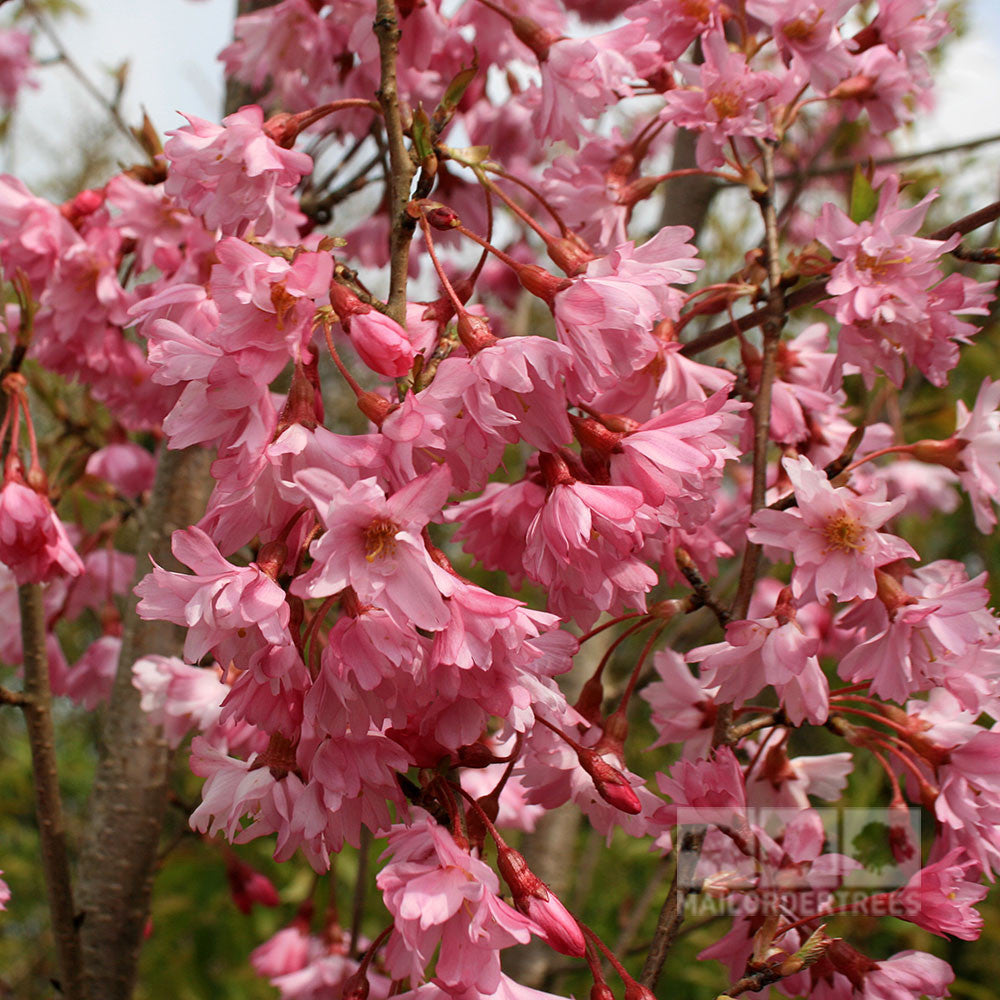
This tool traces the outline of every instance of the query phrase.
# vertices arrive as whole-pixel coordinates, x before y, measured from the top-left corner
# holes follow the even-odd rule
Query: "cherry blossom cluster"
[[[319,873],[372,836],[385,844],[375,879],[389,924],[369,939],[314,918],[311,900],[250,961],[286,997],[543,998],[504,973],[501,953],[536,938],[592,971],[595,997],[610,1000],[606,958],[632,1000],[653,995],[505,840],[568,802],[610,843],[618,829],[661,854],[694,855],[697,892],[725,902],[733,921],[707,951],[740,987],[830,999],[946,997],[952,970],[929,953],[872,954],[825,929],[836,913],[885,912],[943,936],[978,937],[982,878],[1000,873],[1000,637],[983,574],[949,558],[923,562],[900,519],[954,511],[964,493],[981,532],[993,529],[1000,497],[1000,382],[985,381],[946,440],[905,440],[906,424],[848,402],[885,375],[883,399],[906,379],[944,386],[992,300],[993,286],[951,266],[963,230],[921,236],[934,194],[917,200],[892,168],[857,176],[872,205],[859,215],[836,178],[815,212],[791,190],[778,257],[777,205],[797,162],[822,166],[840,119],[863,123],[846,138],[857,162],[887,152],[887,134],[930,102],[929,53],[949,30],[944,13],[927,0],[745,0],[397,2],[398,41],[380,41],[374,0],[285,0],[240,18],[223,58],[228,74],[260,96],[215,124],[190,115],[140,164],[58,206],[0,177],[0,266],[12,293],[4,324],[8,354],[83,385],[114,431],[61,486],[131,512],[152,489],[156,464],[148,446],[210,449],[212,492],[203,518],[172,535],[178,571],[139,559],[138,616],[183,627],[184,649],[126,663],[146,710],[205,782],[190,827],[236,845],[271,837],[278,862],[300,854]],[[54,690],[92,709],[108,696],[121,652],[121,597],[131,590],[136,554],[117,550],[115,528],[74,525],[42,468],[26,374],[6,374],[0,526],[0,605],[15,613],[17,586],[43,582],[49,624],[96,614],[103,633],[70,665],[53,631],[48,650]],[[746,266],[726,281],[698,281],[704,266],[691,227],[647,224],[680,131],[696,134],[694,173],[741,189],[765,220],[765,250],[748,241]],[[845,798],[856,753],[883,770],[895,858],[918,861],[905,884],[838,906],[858,862],[831,849],[816,804]],[[237,906],[276,905],[275,888],[226,847],[225,866]],[[385,141],[396,114],[412,156],[400,214]],[[379,209],[344,227],[329,212],[372,183],[383,188]],[[811,757],[793,748],[808,727],[825,727],[850,749]],[[925,864],[906,816],[911,806],[927,809],[935,837]],[[794,288],[809,289],[834,327],[793,311]],[[411,279],[408,296],[379,298],[380,268]],[[657,734],[653,749],[634,745],[629,724],[643,712]],[[626,641],[642,643],[620,684],[610,676]],[[4,633],[0,659],[20,662],[20,638]],[[398,104],[385,99],[388,50]]]

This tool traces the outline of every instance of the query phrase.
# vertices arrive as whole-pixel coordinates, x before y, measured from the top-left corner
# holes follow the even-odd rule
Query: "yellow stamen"
[[[377,517],[370,522],[363,533],[366,560],[370,562],[394,554],[396,549],[396,542],[395,535],[400,530],[398,524],[386,517]]]

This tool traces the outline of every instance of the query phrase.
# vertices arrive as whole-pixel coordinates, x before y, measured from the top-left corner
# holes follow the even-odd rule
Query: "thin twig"
[[[783,708],[779,708],[765,716],[761,716],[736,726],[731,726],[729,732],[730,740],[734,743],[753,733],[771,727],[788,725]]]
[[[56,49],[59,59],[87,92],[97,101],[108,114],[119,131],[141,150],[144,156],[148,156],[148,152],[140,140],[122,117],[116,103],[104,96],[69,53],[47,16],[30,0],[24,0],[24,7],[31,15],[40,30],[49,40]]]
[[[728,321],[701,334],[683,346],[680,352],[686,356],[692,356],[726,341],[764,322],[768,314],[769,306],[764,306],[734,320]],[[926,236],[929,240],[944,241],[954,234],[964,235],[1000,219],[1000,200],[984,207]],[[806,284],[784,297],[784,309],[786,313],[794,309],[817,302],[823,297],[828,279],[824,277]]]
[[[668,954],[679,933],[683,920],[686,897],[697,866],[705,833],[704,829],[684,832],[676,849],[677,859],[674,874],[669,891],[660,912],[652,941],[639,981],[650,990],[654,989],[658,981]]]
[[[371,839],[371,833],[367,828],[362,826],[358,856],[358,865],[355,883],[352,911],[351,932],[349,954],[355,957],[358,948],[366,905],[368,882],[369,854]],[[335,891],[331,886],[331,894]]]
[[[18,591],[23,649],[24,699],[23,709],[29,737],[43,868],[47,885],[51,920],[57,950],[61,993],[68,1000],[82,999],[81,983],[80,946],[75,920],[76,914],[66,844],[66,832],[59,789],[52,717],[45,618],[41,586],[37,584],[23,584]]]
[[[377,0],[374,30],[378,40],[380,55],[380,85],[377,97],[383,110],[388,146],[390,171],[388,179],[390,223],[390,289],[387,301],[387,315],[405,326],[406,290],[409,248],[416,222],[406,214],[414,171],[413,162],[405,142],[397,85],[396,67],[401,33],[398,25],[394,0]]]
[[[0,686],[0,704],[5,704],[20,707],[22,707],[28,704],[28,700],[21,692],[15,692]]]
[[[754,441],[750,510],[751,516],[764,506],[766,490],[767,454],[770,432],[772,390],[776,371],[777,351],[786,317],[785,297],[782,290],[777,221],[775,205],[774,146],[765,142],[762,147],[762,160],[766,190],[757,196],[764,222],[768,280],[768,299],[762,324],[763,334],[762,357],[759,382],[753,407]],[[731,612],[736,621],[745,618],[757,576],[761,547],[755,543],[747,542],[738,588]]]
[[[908,153],[877,158],[866,162],[874,166],[885,166],[916,161],[920,159],[935,157],[955,152],[969,151],[985,145],[1000,142],[1000,133],[975,139]],[[857,160],[837,162],[823,167],[810,168],[804,171],[790,171],[775,177],[778,183],[803,178],[809,179],[851,173],[860,166]]]
[[[675,552],[675,560],[678,567],[687,580],[701,604],[712,611],[721,625],[725,627],[732,620],[728,610],[721,606],[715,597],[707,583],[702,576],[689,553],[683,547],[676,547]]]

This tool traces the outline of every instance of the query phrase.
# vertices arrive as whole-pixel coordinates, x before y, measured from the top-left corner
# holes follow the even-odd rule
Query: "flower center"
[[[846,553],[853,551],[865,551],[864,529],[862,525],[844,512],[828,519],[824,531],[824,535],[826,542],[826,551],[837,550]]]
[[[785,36],[789,39],[802,42],[806,42],[812,39],[818,24],[824,13],[822,7],[810,21],[800,17],[788,23],[782,30]]]
[[[706,22],[709,18],[711,11],[711,5],[709,0],[680,0],[680,11],[683,16],[699,22]]]
[[[889,272],[890,267],[894,265],[911,263],[912,258],[908,255],[895,259],[883,259],[883,255],[873,256],[859,250],[856,257],[856,266],[861,270],[869,271],[876,278],[884,278]]]
[[[377,517],[372,520],[364,530],[363,535],[366,560],[370,562],[394,554],[396,549],[395,535],[400,529],[397,523],[386,517]]]
[[[741,102],[738,94],[730,90],[721,90],[712,97],[710,101],[720,119],[738,116],[741,110]]]

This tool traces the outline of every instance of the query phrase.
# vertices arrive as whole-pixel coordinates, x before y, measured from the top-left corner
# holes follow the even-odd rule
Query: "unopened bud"
[[[816,930],[796,952],[781,963],[777,970],[781,978],[789,977],[814,964],[825,954],[832,940],[825,932],[825,925]]]
[[[543,881],[531,871],[522,855],[505,844],[499,843],[498,847],[497,862],[501,874],[511,890],[515,907],[535,923],[540,937],[559,953],[581,958],[586,952],[586,943],[578,923]]]
[[[59,211],[72,225],[76,226],[85,218],[97,210],[104,204],[105,194],[104,189],[88,189],[79,193],[72,199],[60,205]]]
[[[369,983],[363,966],[344,981],[341,994],[342,1000],[366,1000],[369,993]]]
[[[591,988],[590,993],[590,1000],[615,1000],[615,996],[613,992],[606,982],[595,982]]]
[[[455,228],[461,224],[461,222],[456,212],[451,209],[444,206],[439,206],[424,213],[427,222],[434,228],[441,231],[447,231]]]
[[[634,815],[642,812],[642,805],[634,790],[624,775],[598,754],[587,748],[580,748],[577,752],[579,763],[591,778],[599,795],[612,806],[628,814]]]
[[[256,562],[259,569],[272,580],[276,580],[288,557],[288,547],[283,541],[273,540],[263,544],[260,548]]]
[[[627,1000],[656,1000],[655,994],[645,986],[633,980],[626,982],[624,997]]]

